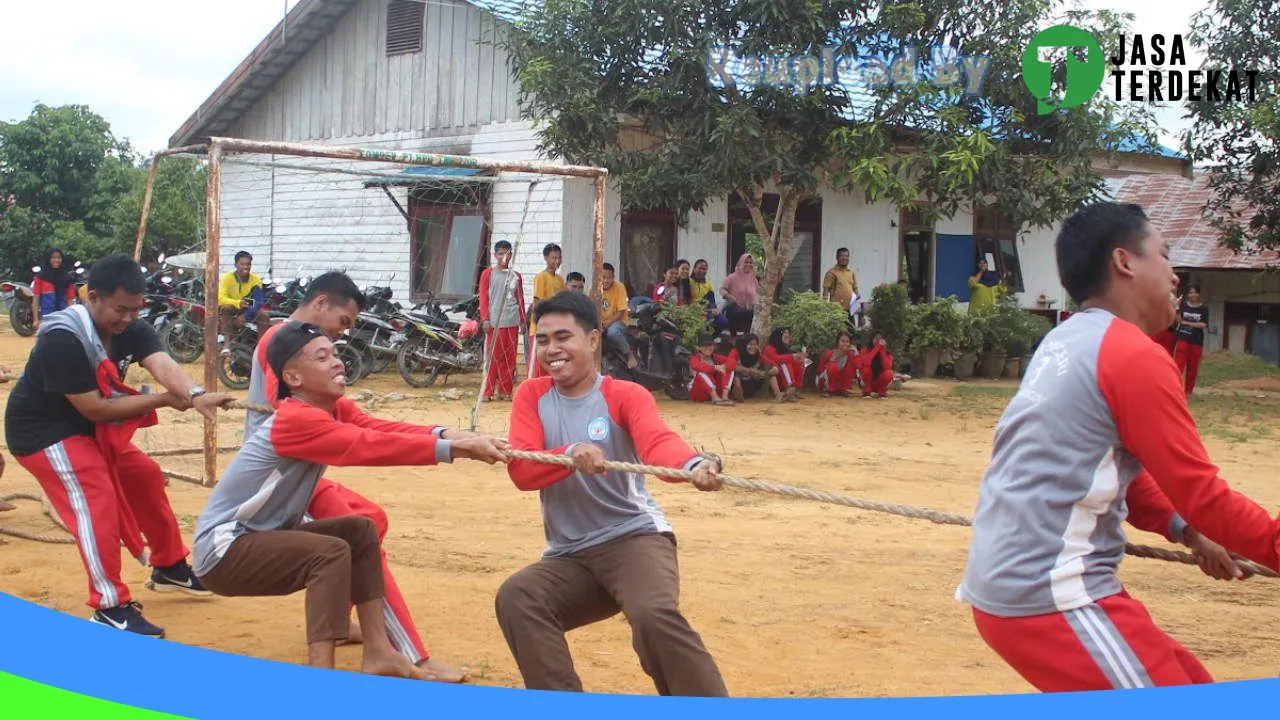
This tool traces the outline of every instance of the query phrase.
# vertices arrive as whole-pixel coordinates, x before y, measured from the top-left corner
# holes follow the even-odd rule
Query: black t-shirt
[[[97,390],[96,374],[79,339],[70,331],[56,330],[39,337],[30,354],[24,371],[11,392],[5,414],[5,435],[10,452],[15,456],[34,454],[73,435],[94,435],[94,424],[79,413],[65,396]],[[108,355],[123,380],[131,363],[142,360],[163,349],[154,328],[146,322],[137,321],[123,333],[110,339],[107,345]]]
[[[1182,322],[1208,323],[1209,313],[1207,306],[1203,305],[1196,307],[1191,306],[1184,302],[1180,307],[1179,317]],[[1185,325],[1179,325],[1177,331],[1178,340],[1196,345],[1204,346],[1204,329],[1189,327]]]

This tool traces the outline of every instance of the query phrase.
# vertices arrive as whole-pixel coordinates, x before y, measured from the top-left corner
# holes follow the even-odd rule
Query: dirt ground
[[[952,597],[965,561],[969,530],[813,502],[735,491],[704,493],[650,479],[648,483],[676,529],[680,550],[683,609],[719,663],[733,696],[780,697],[920,696],[1027,692],[1032,690],[981,642],[966,607]],[[722,409],[658,400],[664,418],[696,444],[722,454],[734,474],[971,515],[993,428],[1012,384],[967,382],[914,381],[886,401],[817,398],[786,406],[762,402]],[[479,685],[522,686],[493,615],[493,594],[508,575],[536,559],[544,546],[536,493],[518,492],[501,469],[463,462],[453,466],[418,469],[331,469],[327,475],[382,503],[392,520],[386,550],[432,654],[447,662],[469,665]],[[1132,558],[1122,566],[1122,578],[1163,627],[1197,654],[1219,681],[1274,677],[1280,667],[1280,634],[1274,628],[1280,583],[1261,577],[1242,583],[1213,582],[1191,566]],[[142,587],[146,570],[125,557],[125,576],[149,618],[166,628],[170,641],[293,663],[305,662],[302,595],[273,599],[194,599],[152,594]],[[0,590],[79,617],[87,617],[85,576],[74,547],[12,539],[0,548]],[[570,634],[570,645],[588,691],[654,694],[631,649],[628,626],[621,616]],[[1207,437],[1206,443],[1226,478],[1269,508],[1280,507],[1279,450],[1269,427]],[[466,425],[477,379],[459,376],[444,387],[413,391],[391,372],[353,387],[412,396],[372,410],[387,418]],[[197,446],[202,433],[197,415],[163,411],[161,426],[143,431],[136,440],[146,450]],[[209,490],[175,481],[169,491],[188,540]],[[32,343],[0,323],[0,362],[19,372]],[[0,525],[50,532],[52,527],[35,503],[23,502],[18,510],[0,515]],[[39,489],[7,452],[0,494]],[[483,405],[480,428],[505,434],[508,405]],[[236,444],[244,413],[228,411],[218,425],[221,443]],[[195,457],[161,459],[165,468],[199,475],[202,461]],[[1248,417],[1213,409],[1215,426],[1232,427]],[[357,668],[359,648],[339,649],[341,667]],[[1164,546],[1162,538],[1132,530],[1131,541]],[[442,398],[442,389],[463,388],[464,400]],[[135,368],[129,381],[137,386],[146,374]],[[1253,403],[1277,402],[1261,393]],[[1274,428],[1276,414],[1260,418]]]

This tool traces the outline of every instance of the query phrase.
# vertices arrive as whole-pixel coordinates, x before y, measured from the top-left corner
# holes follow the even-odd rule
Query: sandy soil
[[[714,495],[651,479],[649,484],[679,533],[683,608],[719,662],[731,693],[740,696],[909,696],[1027,692],[1031,689],[986,648],[974,630],[967,607],[952,599],[965,559],[969,530],[823,504],[729,490]],[[666,420],[695,443],[725,455],[731,473],[970,515],[1003,398],[952,396],[954,382],[917,380],[886,401],[816,398],[785,407],[763,402],[725,409],[658,400]],[[471,666],[480,685],[522,686],[493,615],[493,594],[506,576],[536,559],[543,546],[537,495],[517,491],[500,469],[462,463],[452,467],[400,470],[332,469],[328,475],[381,502],[392,520],[387,546],[395,572],[435,657]],[[1200,656],[1219,681],[1274,677],[1280,660],[1280,634],[1273,630],[1280,584],[1265,578],[1230,584],[1211,581],[1191,566],[1130,558],[1121,576],[1164,628]],[[171,641],[292,663],[305,661],[301,594],[277,599],[195,599],[156,595],[142,588],[146,570],[125,558],[125,576],[151,619],[167,629]],[[85,576],[74,548],[12,539],[0,548],[0,590],[81,617],[87,617]],[[570,634],[570,643],[588,691],[654,694],[632,651],[626,621],[620,616]],[[1206,442],[1226,478],[1270,508],[1280,506],[1275,472],[1280,456],[1273,439],[1230,444],[1211,438]],[[392,373],[357,386],[414,397],[380,405],[374,412],[387,417],[458,425],[468,422],[476,379],[454,377],[449,386],[466,390],[465,400],[442,399],[441,388],[412,391]],[[201,426],[197,416],[164,411],[161,426],[141,432],[137,443],[147,450],[198,446]],[[169,492],[188,539],[209,490],[175,481]],[[19,371],[32,343],[0,324],[0,363]],[[49,532],[51,525],[34,503],[0,516],[2,525]],[[0,494],[39,489],[5,451],[7,467]],[[505,433],[507,405],[483,405],[480,427]],[[219,426],[222,443],[237,443],[243,413],[229,412]],[[200,474],[197,458],[163,458],[168,469]],[[359,649],[341,648],[340,665],[357,668]],[[1132,541],[1164,546],[1163,539],[1133,530]],[[129,380],[136,385],[145,373],[135,369]]]

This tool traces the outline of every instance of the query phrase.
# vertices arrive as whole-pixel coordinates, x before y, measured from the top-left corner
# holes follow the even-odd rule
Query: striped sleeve
[[[1112,413],[1121,443],[1141,463],[1177,512],[1193,528],[1228,549],[1272,569],[1280,569],[1280,521],[1248,497],[1232,489],[1209,458],[1186,402],[1182,381],[1172,358],[1135,326],[1116,319],[1107,331],[1098,353],[1098,381],[1100,390]]]

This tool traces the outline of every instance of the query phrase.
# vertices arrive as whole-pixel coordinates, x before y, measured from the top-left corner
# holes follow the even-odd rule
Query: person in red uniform
[[[780,328],[772,332],[768,343],[761,354],[765,362],[779,368],[778,384],[788,401],[793,402],[803,398],[806,353],[802,351],[794,352],[790,347],[791,335],[789,328]]]
[[[468,668],[455,668],[431,657],[390,568],[382,545],[389,528],[388,516],[380,506],[351,489],[327,478],[320,477],[306,511],[315,521],[348,516],[361,516],[370,519],[377,529],[385,589],[385,603],[390,612],[386,625],[395,648],[421,669],[428,679],[448,683],[466,682],[470,676]],[[362,307],[364,297],[355,283],[343,272],[331,271],[318,276],[308,284],[307,292],[299,306],[287,320],[315,325],[331,339],[336,339],[351,328]],[[273,335],[287,323],[277,323],[266,330],[255,349],[247,398],[250,403],[277,407],[280,401],[278,396],[279,380],[267,361],[267,352]],[[444,440],[455,440],[475,434],[457,429],[428,426],[404,425],[404,432],[432,434]],[[271,415],[250,410],[246,414],[244,437],[247,441]],[[362,640],[362,628],[353,622],[347,643]]]
[[[752,333],[740,336],[728,357],[735,363],[735,378],[734,397],[740,401],[758,396],[761,389],[767,383],[773,395],[778,402],[782,402],[786,399],[778,383],[779,369],[763,360],[758,336]]]
[[[818,386],[824,397],[833,394],[843,396],[851,395],[861,362],[858,352],[853,346],[851,333],[842,330],[838,335],[836,347],[824,352],[818,364],[819,370],[816,380]]]
[[[1193,548],[1204,572],[1217,579],[1243,579],[1243,572],[1226,550],[1280,571],[1280,518],[1229,486],[1211,461],[1194,423],[1174,361],[1150,337],[1174,319],[1170,300],[1178,282],[1169,261],[1169,244],[1138,205],[1101,202],[1083,208],[1066,219],[1054,244],[1061,283],[1081,309],[1044,336],[995,431],[991,462],[981,482],[967,566],[956,598],[971,605],[977,632],[993,651],[1038,691],[1060,692],[1184,685],[1212,682],[1212,676],[1192,653],[1158,627],[1143,604],[1128,593],[1117,572],[1125,557],[1124,522]]]
[[[1185,391],[1188,398],[1192,396],[1195,386],[1204,346],[1205,332],[1209,322],[1209,310],[1201,301],[1200,285],[1192,282],[1188,287],[1186,298],[1179,306],[1176,327],[1177,342],[1174,354],[1175,361],[1180,371],[1185,377]]]
[[[137,318],[145,303],[145,279],[138,265],[129,257],[118,253],[98,260],[88,275],[88,304],[77,304],[44,317],[23,373],[10,394],[5,415],[5,433],[9,452],[33,476],[76,541],[87,576],[92,622],[150,637],[164,637],[166,631],[143,616],[121,574],[121,546],[151,571],[145,586],[154,592],[177,592],[208,597],[209,593],[192,573],[178,522],[167,496],[161,467],[133,444],[132,436],[138,428],[156,426],[158,408],[195,409],[208,418],[233,397],[219,393],[205,393],[165,351],[153,327]],[[167,391],[143,395],[124,383],[129,367],[136,361]]]
[[[876,331],[869,347],[861,356],[862,360],[861,371],[863,382],[863,397],[885,399],[889,388],[894,379],[894,357],[888,352],[886,341],[882,333]]]
[[[639,473],[607,470],[605,460],[666,466],[691,471],[690,483],[700,491],[717,491],[723,486],[719,459],[696,451],[664,423],[651,393],[640,385],[599,374],[595,360],[603,336],[597,305],[584,294],[562,292],[535,309],[538,357],[551,375],[522,382],[513,403],[509,434],[513,449],[572,457],[573,468],[513,459],[506,465],[512,483],[522,491],[539,493],[547,545],[540,560],[509,577],[500,587],[494,604],[498,622],[528,689],[582,692],[564,633],[624,613],[631,629],[633,647],[660,696],[723,697],[729,695],[716,663],[679,608],[680,587],[675,534]]]
[[[721,407],[735,404],[728,396],[735,380],[736,363],[731,357],[715,353],[716,342],[714,337],[706,335],[699,339],[698,353],[690,358],[690,369],[694,375],[690,387],[690,397],[693,402],[710,402]]]
[[[487,338],[486,351],[490,356],[483,393],[484,400],[511,399],[516,375],[518,342],[521,329],[527,326],[526,311],[521,275],[510,267],[513,252],[511,242],[501,240],[494,244],[496,267],[485,268],[479,279],[479,308],[481,324]]]

